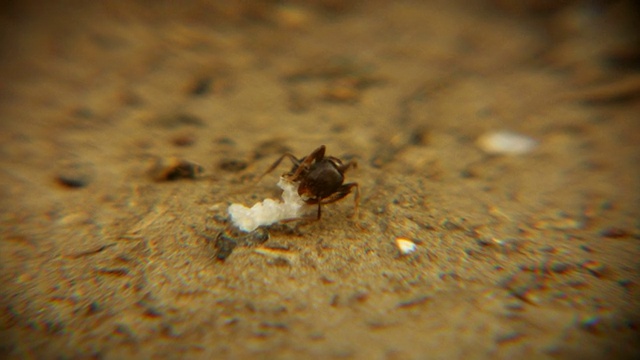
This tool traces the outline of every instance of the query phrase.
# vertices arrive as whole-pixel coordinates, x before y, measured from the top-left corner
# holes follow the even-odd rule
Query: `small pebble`
[[[188,91],[190,95],[195,96],[200,96],[205,95],[211,91],[213,81],[211,77],[202,77],[198,79],[195,82]]]
[[[269,234],[267,230],[261,228],[244,235],[232,228],[227,228],[219,233],[214,241],[215,251],[215,257],[219,260],[224,260],[229,257],[237,246],[254,246],[262,244],[269,239]]]
[[[626,230],[626,229],[614,227],[611,227],[601,231],[601,235],[606,238],[612,238],[616,239],[629,237],[633,236],[631,232]]]
[[[154,119],[150,122],[150,125],[168,129],[172,129],[181,127],[186,126],[203,127],[206,125],[204,121],[198,117],[190,114],[184,113],[179,113],[177,114],[171,114],[159,116],[158,118]]]
[[[580,265],[583,269],[587,271],[594,276],[598,278],[601,278],[605,276],[607,271],[607,267],[597,261],[593,260],[587,260]]]
[[[416,250],[416,244],[412,241],[408,239],[404,238],[396,238],[395,242],[401,254],[404,255],[410,254]]]
[[[224,232],[220,232],[215,241],[215,249],[216,247],[215,257],[219,260],[223,261],[230,256],[233,251],[237,245],[237,241],[229,236]]]
[[[183,178],[195,179],[203,173],[204,169],[199,165],[190,161],[175,157],[170,157],[166,158],[161,158],[157,159],[149,171],[150,176],[157,181],[171,181]]]
[[[244,161],[235,159],[224,159],[218,164],[220,169],[230,172],[238,172],[243,170],[247,168],[248,164]]]
[[[185,134],[187,133],[183,134],[179,134],[175,136],[171,139],[171,143],[175,146],[180,147],[185,147],[192,146],[195,142],[195,136],[191,134]]]
[[[561,274],[566,273],[574,269],[574,265],[570,263],[562,262],[556,262],[558,263],[553,263],[550,268],[552,272]]]
[[[93,170],[90,164],[77,162],[69,162],[61,165],[56,176],[56,180],[59,184],[69,188],[81,188],[87,186],[91,180],[92,176]]]
[[[506,154],[519,155],[531,152],[537,145],[537,141],[527,136],[504,130],[498,131],[491,131],[480,136],[477,142],[478,146],[484,151],[490,154]]]
[[[409,308],[414,307],[425,304],[425,303],[429,302],[432,298],[433,297],[429,296],[423,295],[425,296],[420,296],[415,298],[399,302],[397,305],[397,308]]]
[[[263,247],[259,247],[254,250],[254,252],[265,256],[271,261],[268,262],[272,265],[285,266],[291,266],[296,261],[297,255],[291,252]]]
[[[579,326],[581,329],[591,333],[597,334],[597,333],[601,332],[602,324],[602,318],[594,315],[586,318],[581,321],[580,320]]]

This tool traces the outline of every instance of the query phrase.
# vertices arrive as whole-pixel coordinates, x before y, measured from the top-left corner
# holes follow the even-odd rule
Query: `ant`
[[[344,174],[350,167],[357,168],[357,164],[354,160],[345,164],[338,158],[331,156],[325,156],[326,145],[321,145],[310,154],[299,159],[290,153],[285,153],[267,169],[267,170],[258,180],[271,172],[281,163],[284,158],[288,158],[292,161],[293,165],[292,169],[287,173],[283,174],[283,178],[292,182],[299,182],[298,193],[304,202],[310,205],[318,204],[316,221],[321,218],[321,205],[329,204],[340,200],[350,194],[353,188],[355,188],[354,200],[354,218],[357,214],[359,202],[359,185],[355,182],[344,184]]]

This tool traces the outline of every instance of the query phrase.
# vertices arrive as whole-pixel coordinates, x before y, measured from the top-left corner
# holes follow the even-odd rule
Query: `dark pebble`
[[[421,296],[416,298],[404,301],[402,301],[397,304],[397,308],[409,308],[418,306],[426,303],[431,300],[431,296]]]
[[[205,171],[201,166],[190,161],[174,157],[171,157],[166,159],[158,159],[148,173],[157,181],[171,181],[183,178],[195,179]]]
[[[208,238],[208,243],[213,243],[215,250],[215,257],[219,260],[224,260],[230,256],[234,249],[238,246],[256,246],[265,243],[270,237],[269,232],[263,228],[259,228],[249,233],[242,233],[238,230],[234,228],[229,227],[219,233],[218,234],[215,240]]]
[[[444,220],[441,225],[447,230],[454,231],[464,230],[463,229],[463,227],[459,224],[456,223],[449,220]]]
[[[188,93],[194,96],[201,96],[206,94],[210,92],[211,91],[212,79],[211,77],[203,77],[199,79],[198,79],[192,87]]]
[[[226,171],[233,172],[238,172],[243,170],[247,168],[248,165],[247,162],[241,160],[231,159],[224,159],[226,160],[222,160],[219,164],[219,168]]]
[[[601,325],[602,321],[600,317],[595,316],[582,320],[579,325],[579,326],[582,330],[595,334],[599,333],[602,326]]]
[[[100,311],[100,305],[96,302],[94,301],[89,304],[87,308],[87,315],[92,315]]]
[[[81,188],[87,186],[89,182],[87,177],[82,177],[63,175],[58,175],[56,179],[60,184],[66,187],[73,188]]]
[[[90,165],[78,162],[73,162],[66,164],[62,165],[58,171],[55,180],[61,185],[70,188],[81,188],[86,186],[90,183],[92,170]]]
[[[180,147],[187,147],[193,145],[195,142],[195,136],[188,134],[183,134],[175,136],[171,139],[171,143],[175,146]]]
[[[143,313],[145,317],[154,318],[161,317],[162,315],[162,313],[158,310],[152,307],[148,307],[150,308],[145,309],[144,313]]]
[[[219,260],[226,260],[231,254],[237,245],[238,245],[235,239],[229,237],[223,233],[220,233],[217,238],[215,243],[216,251],[215,257]]]
[[[634,283],[631,280],[627,279],[622,279],[617,281],[619,285],[628,290],[632,287]]]
[[[567,272],[573,269],[574,265],[569,263],[565,263],[559,262],[561,263],[555,263],[551,265],[551,270],[552,272],[562,274]]]
[[[182,113],[177,114],[162,116],[152,121],[151,125],[155,125],[159,127],[170,129],[179,127],[184,126],[192,126],[201,127],[205,126],[205,122],[198,117],[190,114]]]
[[[592,275],[598,278],[602,278],[603,277],[607,274],[608,270],[606,266],[596,261],[591,260],[587,260],[580,265],[581,267]]]
[[[615,227],[611,227],[606,229],[601,232],[601,235],[606,238],[612,238],[616,239],[630,237],[632,234],[628,231],[624,229]]]

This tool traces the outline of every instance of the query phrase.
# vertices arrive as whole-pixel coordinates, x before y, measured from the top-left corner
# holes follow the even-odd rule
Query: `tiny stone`
[[[62,185],[69,188],[81,188],[87,186],[90,181],[91,177],[91,167],[87,164],[76,162],[71,162],[63,165],[56,176],[57,182]]]
[[[533,272],[540,270],[538,269],[540,268],[536,265],[534,264],[523,264],[519,265],[520,270],[524,271]]]
[[[581,245],[580,248],[581,249],[586,252],[590,253],[594,251],[589,247],[585,245]]]
[[[569,263],[555,263],[551,265],[551,271],[555,273],[559,273],[560,274],[565,273],[573,269],[574,265]]]
[[[462,230],[463,228],[461,225],[451,221],[447,219],[448,220],[444,220],[441,224],[446,230],[452,230],[450,231],[458,230]]]
[[[524,335],[521,333],[516,331],[512,331],[512,332],[503,333],[496,336],[495,341],[499,344],[507,343],[513,341],[520,339]]]
[[[212,78],[210,77],[202,77],[195,82],[192,87],[189,91],[190,94],[194,96],[201,96],[206,94],[210,92],[212,84]]]
[[[601,235],[606,238],[612,238],[616,239],[630,237],[632,234],[628,231],[624,229],[615,227],[611,227],[606,229],[601,232]]]
[[[219,164],[220,169],[231,172],[238,172],[243,170],[248,166],[247,162],[241,160],[233,159],[224,159],[226,160],[222,160]]]
[[[237,242],[223,233],[220,233],[217,238],[215,243],[216,251],[215,257],[219,260],[224,260],[230,255],[237,245]]]
[[[97,302],[93,301],[95,302],[91,302],[87,308],[87,315],[91,315],[97,313],[99,310],[100,312],[100,306]]]
[[[236,144],[234,140],[228,137],[219,137],[215,142],[222,145],[234,145]]]
[[[156,181],[171,181],[183,178],[195,179],[202,174],[204,170],[203,167],[195,163],[176,157],[170,157],[166,158],[161,158],[157,159],[149,171],[149,175]]]
[[[533,139],[524,135],[502,130],[485,133],[477,141],[479,147],[488,154],[505,154],[518,155],[530,152],[537,146],[537,142]]]
[[[412,241],[408,239],[404,238],[396,238],[395,242],[402,255],[406,255],[411,253],[415,251],[416,249],[416,244]]]
[[[592,260],[588,260],[581,264],[581,267],[586,270],[594,276],[600,278],[604,276],[606,272],[606,266],[596,261]]]
[[[465,169],[460,171],[459,176],[462,178],[468,179],[477,177],[476,171],[475,173],[474,171],[467,169]]]
[[[148,307],[144,312],[144,315],[151,318],[156,318],[162,316],[162,313],[158,310],[152,307]]]
[[[360,303],[366,302],[369,297],[369,293],[365,291],[359,291],[352,295],[351,300]]]
[[[599,328],[600,328],[599,324],[601,323],[601,318],[597,316],[593,316],[588,318],[581,321],[579,327],[580,325],[580,328],[586,331],[594,334],[599,332]]]
[[[505,305],[506,310],[507,309],[513,311],[522,311],[524,308],[522,302],[510,302]]]
[[[239,241],[241,245],[250,246],[259,245],[265,243],[269,239],[270,235],[267,229],[261,228],[257,228],[257,229],[240,238]]]
[[[584,288],[587,286],[587,283],[583,281],[579,280],[570,280],[565,283],[565,285],[566,285],[573,288],[579,288],[577,289]]]
[[[152,121],[151,125],[155,125],[162,128],[171,129],[180,127],[185,126],[190,126],[201,127],[205,126],[205,122],[198,117],[190,114],[184,113],[177,113],[179,114],[174,114],[162,116]]]
[[[542,248],[541,247],[540,251],[548,253],[555,253],[557,252],[555,248],[551,246],[546,246]]]
[[[441,273],[439,274],[439,278],[444,281],[448,279],[456,280],[457,281],[461,280],[461,278],[457,273],[453,272],[449,272],[445,273]]]
[[[627,279],[620,279],[622,280],[618,280],[618,284],[627,290],[629,290],[631,286],[633,286],[634,283],[631,280]]]
[[[427,303],[432,298],[429,296],[419,296],[419,297],[412,299],[404,301],[402,301],[397,304],[397,308],[409,308],[418,306]]]
[[[480,239],[476,239],[476,242],[479,246],[486,247],[495,245],[495,242],[491,240],[484,238],[478,238]]]
[[[174,146],[181,147],[187,147],[193,145],[195,142],[195,138],[193,135],[189,134],[179,134],[181,135],[177,135],[171,139],[171,141]]]
[[[73,111],[73,116],[77,118],[85,119],[89,119],[94,117],[95,115],[93,111],[90,108],[86,107],[79,107]]]
[[[269,265],[280,266],[292,266],[292,265],[289,259],[285,257],[278,257],[271,259],[267,260],[267,262]]]
[[[254,250],[257,253],[265,256],[268,258],[267,263],[271,265],[282,266],[292,266],[294,262],[297,255],[287,251],[277,250],[273,250],[265,247],[261,247]]]

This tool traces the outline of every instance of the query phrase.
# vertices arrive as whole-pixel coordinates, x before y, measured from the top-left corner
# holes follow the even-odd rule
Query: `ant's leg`
[[[314,160],[316,161],[323,160],[326,148],[325,145],[321,145],[320,147],[315,150],[309,155],[305,157],[299,165],[294,174],[290,177],[292,181],[297,181],[299,177],[303,170],[304,170],[312,164]]]
[[[337,191],[332,194],[328,197],[321,200],[319,204],[329,204],[338,201],[342,199],[351,193],[352,190],[355,186],[354,201],[354,216],[356,216],[358,212],[359,206],[360,194],[359,187],[358,183],[348,183],[343,185],[339,187]]]
[[[357,169],[357,162],[355,161],[351,161],[337,168],[342,173],[346,172],[349,168],[352,168]]]
[[[342,185],[338,189],[338,190],[329,196],[321,200],[318,203],[317,217],[310,216],[297,218],[285,219],[279,222],[284,223],[295,221],[305,221],[309,222],[316,221],[321,219],[321,206],[324,205],[336,202],[344,198],[351,193],[352,189],[355,188],[354,199],[355,208],[354,212],[353,217],[357,217],[359,206],[360,194],[359,187],[359,183],[350,183]]]
[[[288,158],[292,161],[294,165],[299,166],[301,161],[297,159],[293,154],[289,153],[285,153],[277,160],[260,176],[256,182],[258,182],[265,176],[271,172],[281,163],[284,158]]]

